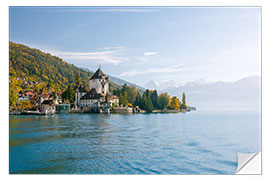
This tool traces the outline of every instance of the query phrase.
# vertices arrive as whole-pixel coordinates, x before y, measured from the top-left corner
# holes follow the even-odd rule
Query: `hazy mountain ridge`
[[[184,91],[187,95],[187,101],[189,105],[197,107],[199,109],[231,109],[254,110],[259,110],[261,106],[261,81],[260,76],[253,76],[244,78],[234,82],[219,82],[199,84],[191,86],[187,84],[178,88],[169,88],[162,90],[167,92],[171,95],[175,95],[181,98],[181,95]]]
[[[145,88],[136,84],[123,80],[109,75],[109,78],[111,82],[121,85],[127,84],[129,86],[134,86],[138,89],[145,89]]]
[[[251,76],[239,80],[234,82],[225,82],[221,81],[215,82],[211,82],[204,79],[199,79],[195,81],[189,82],[181,86],[167,86],[167,88],[159,88],[161,87],[158,82],[152,81],[146,84],[149,89],[157,89],[161,92],[168,92],[170,95],[175,96],[182,97],[182,93],[185,92],[187,96],[187,103],[188,105],[197,107],[199,109],[217,109],[215,110],[229,109],[258,110],[261,106],[261,81],[260,76]],[[152,85],[152,88],[149,87]]]
[[[152,89],[162,90],[168,88],[173,88],[180,87],[181,85],[180,83],[173,79],[169,79],[171,80],[157,82],[153,80],[150,81],[144,85],[145,88]]]

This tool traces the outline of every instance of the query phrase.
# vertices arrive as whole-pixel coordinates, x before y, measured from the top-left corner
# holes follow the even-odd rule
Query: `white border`
[[[263,3],[263,0],[10,0],[10,5],[35,6],[70,6],[240,6],[248,6],[257,6]]]
[[[270,0],[2,0],[0,8],[1,17],[1,31],[0,35],[1,39],[1,47],[0,45],[1,53],[1,80],[2,86],[0,89],[1,93],[1,122],[2,120],[1,129],[1,138],[2,142],[1,155],[1,177],[4,179],[22,178],[23,179],[32,179],[63,178],[67,179],[80,178],[85,179],[92,178],[99,179],[108,178],[123,179],[130,178],[128,179],[147,178],[169,178],[173,179],[184,178],[193,179],[198,178],[207,179],[219,179],[238,178],[242,179],[257,178],[269,179],[269,172],[267,168],[269,168],[269,153],[270,155],[269,141],[268,137],[270,137],[269,130],[270,126],[269,105],[270,100],[269,96],[270,88],[270,82],[268,78],[270,77],[270,67],[269,69],[270,58],[269,54],[270,50],[270,27]],[[262,160],[262,168],[263,176],[259,175],[179,175],[160,176],[138,175],[134,176],[116,175],[111,176],[105,175],[93,175],[89,176],[77,175],[63,175],[59,177],[55,175],[44,176],[40,175],[8,175],[8,166],[9,162],[8,159],[9,153],[8,144],[9,146],[8,137],[8,95],[7,97],[8,89],[8,60],[9,22],[8,16],[9,10],[9,6],[262,6],[262,53],[263,51],[262,58],[263,58],[262,65],[262,113],[263,120],[262,125],[263,139]]]

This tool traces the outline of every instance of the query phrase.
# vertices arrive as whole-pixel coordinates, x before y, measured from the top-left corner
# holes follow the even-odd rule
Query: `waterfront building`
[[[55,112],[55,100],[44,100],[41,105],[41,113],[48,114],[54,114]]]
[[[56,113],[69,113],[70,111],[70,104],[57,104],[56,103],[55,108]]]
[[[84,111],[85,112],[97,112],[99,113],[104,112],[108,112],[108,109],[113,106],[118,107],[119,105],[119,99],[117,96],[109,94],[109,78],[102,71],[100,67],[92,76],[90,79],[89,83],[89,87],[90,91],[88,93],[83,86],[81,86],[76,90],[75,97],[75,110],[80,109]]]

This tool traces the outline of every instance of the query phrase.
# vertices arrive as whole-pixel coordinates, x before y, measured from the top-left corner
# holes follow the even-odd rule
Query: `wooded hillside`
[[[10,41],[9,46],[9,77],[25,78],[27,82],[28,81],[36,81],[41,83],[45,83],[57,91],[61,91],[67,88],[68,84],[73,84],[75,80],[75,77],[79,72],[82,82],[87,85],[87,81],[92,74],[92,72],[81,69],[77,67],[72,64],[66,62],[62,59],[58,57],[52,55],[48,53],[44,53],[37,49],[33,49],[24,45],[14,43]]]

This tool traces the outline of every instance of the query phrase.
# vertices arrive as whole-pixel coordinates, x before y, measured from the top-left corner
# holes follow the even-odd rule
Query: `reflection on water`
[[[45,174],[49,173],[56,174],[169,174],[233,174],[237,165],[236,158],[237,152],[248,153],[255,152],[260,150],[260,114],[256,112],[235,113],[227,112],[192,112],[184,114],[147,114],[125,115],[79,114],[74,114],[47,116],[10,116],[9,128],[10,140],[9,145],[10,153],[10,173],[23,173],[27,174],[38,173]]]

